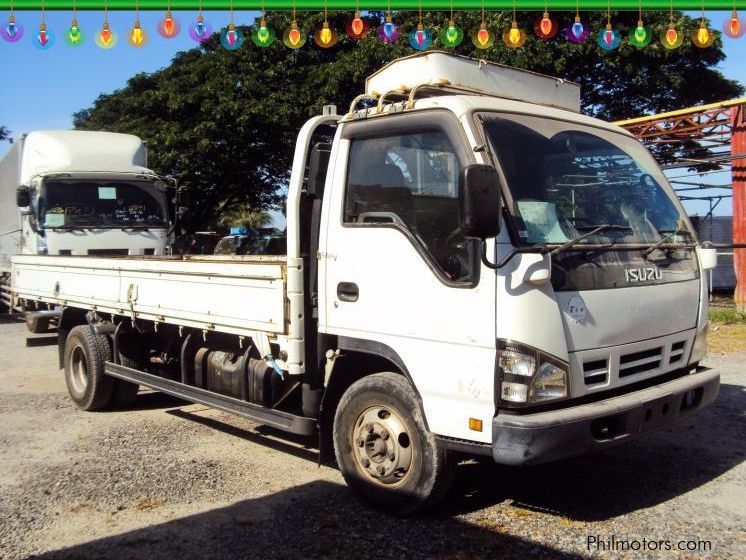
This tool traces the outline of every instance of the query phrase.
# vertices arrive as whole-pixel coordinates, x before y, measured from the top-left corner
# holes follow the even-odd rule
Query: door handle
[[[354,302],[358,300],[359,294],[359,289],[356,283],[350,282],[340,282],[337,287],[337,296],[340,301],[350,302]]]

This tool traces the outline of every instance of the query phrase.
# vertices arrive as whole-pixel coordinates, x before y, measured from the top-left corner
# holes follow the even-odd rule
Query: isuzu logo
[[[625,268],[625,277],[627,282],[644,282],[648,281],[663,280],[662,271],[657,267],[645,267],[641,268]]]

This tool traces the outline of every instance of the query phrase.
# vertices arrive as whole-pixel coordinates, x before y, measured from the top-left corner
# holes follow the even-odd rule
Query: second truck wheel
[[[104,362],[111,360],[111,347],[106,336],[94,333],[91,327],[87,325],[78,325],[71,329],[66,339],[63,358],[65,378],[70,396],[78,408],[88,411],[101,409],[107,406],[111,399],[114,383],[114,379],[104,374]]]

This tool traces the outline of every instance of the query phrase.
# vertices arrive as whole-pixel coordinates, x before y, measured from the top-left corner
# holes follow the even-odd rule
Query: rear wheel
[[[386,372],[365,377],[349,387],[340,400],[335,416],[333,436],[336,457],[340,469],[347,483],[364,501],[381,508],[406,515],[431,507],[445,495],[452,484],[455,472],[455,464],[447,451],[426,428],[414,391],[404,376]]]
[[[78,325],[71,329],[66,340],[63,359],[65,378],[70,396],[78,408],[89,411],[105,408],[110,403],[114,384],[114,379],[104,374],[104,362],[111,360],[111,348],[108,338],[103,335],[96,334],[89,325]]]

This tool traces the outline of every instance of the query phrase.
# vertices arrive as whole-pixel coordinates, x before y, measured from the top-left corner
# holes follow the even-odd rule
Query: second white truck
[[[59,131],[37,131],[20,137],[0,161],[0,286],[9,286],[10,257],[14,255],[163,255],[169,242],[170,220],[166,185],[147,166],[147,147],[142,140],[132,135],[104,132],[63,130]],[[29,314],[29,327],[35,330],[57,313],[44,311]]]
[[[434,504],[447,491],[460,455],[484,455],[509,466],[542,463],[613,446],[690,416],[717,397],[720,376],[701,367],[707,336],[707,269],[714,265],[713,250],[700,245],[674,192],[650,154],[623,129],[579,114],[579,90],[573,83],[431,51],[395,61],[369,78],[366,89],[344,116],[330,109],[308,121],[299,132],[287,203],[287,255],[275,257],[82,257],[24,256],[13,258],[13,287],[15,300],[62,306],[58,351],[71,397],[80,408],[91,411],[133,399],[138,384],[205,404],[296,434],[319,434],[322,459],[333,453],[348,484],[368,503],[406,513]],[[315,132],[337,128],[332,144],[315,142]]]

